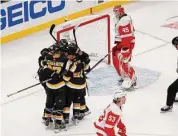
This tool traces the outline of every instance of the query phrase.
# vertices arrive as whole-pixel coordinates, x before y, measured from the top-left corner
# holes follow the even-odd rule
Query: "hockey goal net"
[[[61,39],[66,39],[70,42],[73,42],[74,40],[73,30],[77,25],[76,33],[76,37],[79,48],[84,51],[88,53],[91,59],[97,61],[104,57],[104,56],[110,52],[110,16],[108,15],[99,15],[101,16],[94,15],[90,15],[92,16],[88,16],[80,18],[76,20],[71,21],[67,21],[67,22],[60,26],[57,26],[54,31],[56,34],[58,42]],[[109,64],[110,64],[110,53],[105,61],[106,62]]]

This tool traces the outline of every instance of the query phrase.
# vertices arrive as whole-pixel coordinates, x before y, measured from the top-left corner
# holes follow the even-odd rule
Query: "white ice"
[[[168,22],[168,18],[176,16],[178,12],[178,7],[177,9],[178,2],[136,2],[125,6],[126,10],[132,16],[136,30],[136,44],[132,61],[132,65],[161,72],[160,78],[153,84],[143,89],[139,89],[136,91],[127,93],[127,102],[124,108],[123,115],[124,121],[127,127],[127,132],[128,136],[142,136],[146,135],[153,136],[178,136],[178,104],[174,104],[173,112],[162,114],[160,112],[160,108],[165,105],[167,88],[177,77],[176,71],[177,65],[176,61],[177,57],[177,52],[170,43],[173,37],[178,35],[178,30],[169,28],[160,27]],[[1,69],[2,73],[1,80],[2,87],[1,88],[1,110],[2,136],[51,136],[55,135],[66,136],[88,136],[86,135],[94,136],[95,132],[93,126],[93,121],[98,118],[99,115],[102,111],[111,101],[111,96],[91,96],[87,97],[87,104],[92,112],[92,114],[86,117],[78,126],[72,127],[66,132],[55,134],[52,130],[47,131],[41,122],[41,118],[45,102],[45,94],[42,87],[38,86],[8,98],[7,99],[6,95],[14,92],[38,82],[34,77],[38,68],[37,60],[40,54],[40,50],[45,47],[47,47],[53,43],[53,40],[48,33],[48,30],[43,31],[15,41],[6,44],[1,47],[2,53],[2,64]],[[112,8],[101,13],[112,13]],[[148,50],[155,48],[154,50],[148,51]]]

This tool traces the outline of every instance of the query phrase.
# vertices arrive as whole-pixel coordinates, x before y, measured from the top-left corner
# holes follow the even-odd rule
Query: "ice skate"
[[[78,119],[79,121],[84,119],[85,115],[84,113],[79,113]]]
[[[125,78],[121,86],[122,89],[125,90],[134,90],[134,88],[138,88],[137,83],[137,78],[136,77],[131,80],[130,78]]]
[[[66,125],[69,124],[69,118],[68,117],[64,119],[64,121]]]
[[[52,119],[55,120],[56,116],[56,110],[53,110],[52,115]]]
[[[171,112],[173,107],[174,106],[167,106],[167,105],[163,107],[162,106],[161,111],[162,113],[167,112]]]
[[[121,78],[118,80],[118,84],[121,85],[122,85],[122,84],[124,80],[125,79]]]
[[[79,122],[78,117],[79,116],[74,116],[73,115],[72,120],[75,126],[76,125],[77,126]]]
[[[85,116],[89,115],[90,113],[91,115],[91,112],[87,106],[86,105],[86,109],[84,111]]]
[[[55,133],[60,133],[62,131],[67,131],[66,125],[63,121],[63,123],[55,123],[55,128],[54,129]]]
[[[46,125],[44,126],[48,126],[53,123],[53,119],[52,121],[51,117],[42,117],[42,123]]]

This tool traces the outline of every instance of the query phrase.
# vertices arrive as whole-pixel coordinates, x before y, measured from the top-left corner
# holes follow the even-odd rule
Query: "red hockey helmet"
[[[125,14],[124,8],[120,5],[116,5],[113,9],[113,13],[114,12],[116,16],[121,16]]]

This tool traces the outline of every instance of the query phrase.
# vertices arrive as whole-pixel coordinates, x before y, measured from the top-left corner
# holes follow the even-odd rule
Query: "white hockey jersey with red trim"
[[[131,42],[134,42],[135,37],[134,34],[134,30],[135,32],[131,17],[128,15],[124,15],[124,16],[120,18],[116,18],[116,17],[114,18],[115,22],[115,41],[122,42],[120,43],[127,44]]]
[[[115,129],[113,128],[118,127],[118,124],[120,124],[122,113],[121,108],[117,105],[115,103],[111,103],[104,111],[103,113],[95,123],[96,123],[96,125],[104,129],[106,128],[111,129]]]

